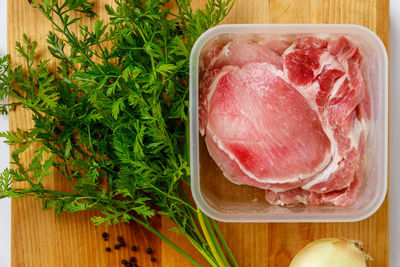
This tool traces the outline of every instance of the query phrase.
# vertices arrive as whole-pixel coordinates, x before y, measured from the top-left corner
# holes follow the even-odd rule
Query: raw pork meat
[[[264,63],[251,63],[241,68],[228,72],[221,76],[215,81],[213,93],[209,107],[206,139],[213,139],[220,149],[227,152],[248,176],[255,180],[266,183],[292,182],[313,176],[326,166],[330,158],[330,142],[324,131],[316,113],[307,103],[306,99],[294,88],[277,75],[271,65]],[[240,177],[234,180],[240,181]]]
[[[199,93],[199,124],[201,134],[205,135],[208,151],[228,179],[235,183],[255,186],[266,190],[266,198],[269,203],[278,205],[301,203],[312,205],[319,205],[327,203],[339,206],[351,205],[355,198],[362,180],[362,167],[364,148],[368,122],[370,115],[370,103],[368,91],[361,69],[361,56],[357,47],[345,37],[334,39],[322,39],[314,37],[303,37],[296,40],[291,44],[281,40],[263,40],[259,41],[233,40],[225,45],[215,44],[204,53],[200,62],[202,76]]]
[[[275,46],[276,42],[256,42],[248,40],[234,40],[223,46],[218,44],[211,48],[202,58],[200,65],[202,70],[217,69],[221,68],[224,66],[231,65],[241,67],[248,63],[261,62],[267,62],[281,69],[283,64],[281,56],[283,49],[287,44],[283,42],[278,44],[277,49],[275,51],[269,48]]]

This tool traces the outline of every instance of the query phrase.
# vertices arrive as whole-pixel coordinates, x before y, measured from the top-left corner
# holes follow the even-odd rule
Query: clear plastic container
[[[373,214],[380,206],[384,200],[387,190],[388,126],[388,59],[385,47],[377,35],[368,29],[357,25],[308,25],[304,24],[290,25],[267,24],[263,25],[241,25],[223,25],[212,28],[201,35],[192,49],[190,67],[190,129],[191,161],[191,183],[193,196],[196,203],[203,212],[216,220],[230,222],[346,222],[362,220]],[[355,202],[350,207],[320,206],[310,206],[298,205],[290,207],[269,205],[265,199],[264,190],[249,186],[233,184],[225,178],[209,154],[205,145],[204,138],[199,135],[198,124],[198,99],[199,69],[198,65],[201,51],[213,42],[227,41],[237,38],[259,39],[267,37],[293,39],[301,35],[316,35],[320,36],[344,35],[358,46],[365,62],[365,75],[371,95],[372,115],[366,148],[364,177],[362,186]]]

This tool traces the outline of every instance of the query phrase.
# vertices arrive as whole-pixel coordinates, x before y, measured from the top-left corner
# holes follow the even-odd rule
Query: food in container
[[[339,206],[346,206],[354,202],[362,180],[363,159],[370,115],[370,99],[367,85],[362,70],[362,57],[357,46],[343,35],[330,38],[321,38],[306,35],[297,38],[289,45],[288,41],[279,39],[253,40],[235,39],[225,44],[217,43],[212,46],[200,56],[200,72],[202,76],[199,89],[199,130],[204,136],[209,153],[228,179],[237,184],[245,184],[266,189],[266,199],[270,204],[280,205],[302,203],[309,205],[319,205],[327,203]]]
[[[376,112],[376,103],[372,103],[378,93],[385,92],[385,74],[381,72],[380,86],[370,69],[378,63],[386,67],[385,50],[378,61],[373,53],[383,51],[373,51],[357,35],[371,33],[359,26],[346,26],[339,30],[332,25],[318,26],[303,25],[291,28],[287,25],[230,25],[219,27],[207,33],[200,38],[201,49],[195,46],[192,55],[192,89],[198,89],[196,102],[191,97],[191,107],[198,102],[195,119],[199,119],[197,128],[205,137],[205,142],[212,157],[222,171],[217,176],[225,176],[236,184],[244,184],[261,188],[267,192],[264,196],[272,204],[294,204],[300,202],[313,205],[329,204],[353,207],[365,196],[365,186],[371,179],[364,180],[364,162],[368,163],[371,145],[370,128],[375,125],[378,113],[382,117],[382,111]],[[260,189],[251,190],[246,186],[224,186],[227,191],[223,192],[222,182],[211,191],[206,179],[206,167],[201,175],[192,177],[192,187],[196,201],[210,215],[210,209],[231,215],[236,210],[240,216],[246,213],[269,219],[276,207],[268,206],[261,209]],[[315,209],[323,213],[336,208],[323,206]],[[289,207],[290,210],[310,210],[309,208]],[[279,32],[278,28],[287,30],[286,34]],[[192,162],[192,167],[196,173],[196,162]],[[202,191],[200,197],[196,198],[198,189]],[[192,126],[191,138],[196,137]],[[375,49],[382,45],[378,40]],[[197,69],[193,68],[193,62],[197,63]],[[232,211],[225,209],[228,203]],[[211,183],[217,186],[215,178]],[[372,139],[378,137],[373,132]],[[372,38],[370,44],[377,40]],[[366,169],[372,168],[366,164]]]

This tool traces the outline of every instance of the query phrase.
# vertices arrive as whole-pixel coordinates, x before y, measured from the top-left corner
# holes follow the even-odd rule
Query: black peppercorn
[[[146,251],[147,254],[152,254],[152,252],[153,252],[151,248],[147,248]]]
[[[130,265],[133,267],[138,267],[138,265],[136,264],[131,265],[133,264]]]
[[[132,257],[130,258],[130,262],[133,262],[131,263],[136,262],[136,258],[135,257]]]
[[[125,247],[126,245],[127,244],[123,241],[120,241],[120,245],[119,243],[120,247]]]
[[[127,263],[126,267],[132,267],[135,266],[130,263]],[[136,267],[138,266],[136,265],[135,263]]]
[[[102,235],[103,238],[107,238],[108,237],[108,233],[107,232],[103,232]]]
[[[111,250],[111,248],[110,247],[106,247],[105,251],[106,250],[108,252],[112,251]]]
[[[128,263],[124,258],[122,261],[122,264],[126,265]]]
[[[120,248],[120,244],[119,246],[118,244],[114,246],[114,249],[118,250]]]
[[[132,246],[131,249],[132,251],[136,251],[137,249],[137,247],[136,246]]]
[[[123,242],[123,238],[120,236],[118,236],[117,239],[117,241],[121,242],[122,240]]]
[[[156,261],[156,258],[155,257],[151,257],[151,261],[154,262]]]

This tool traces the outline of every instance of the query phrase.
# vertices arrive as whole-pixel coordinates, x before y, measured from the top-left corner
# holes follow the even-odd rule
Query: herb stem
[[[165,196],[172,199],[177,201],[190,209],[193,209],[191,210],[196,211],[196,209],[192,207],[190,203],[187,203],[184,201],[165,192],[164,192],[153,185],[150,187],[155,190]]]
[[[189,240],[189,241],[206,260],[210,265],[214,267],[218,267],[218,266],[214,259],[208,255],[206,251],[202,248],[200,244],[199,244],[195,241],[194,241],[192,237],[188,236],[185,237]]]
[[[216,224],[215,220],[214,220],[210,218],[211,223],[214,229],[218,236],[218,237],[222,244],[230,260],[234,267],[238,267],[239,266],[231,251],[224,238],[222,234],[219,229],[218,225]]]
[[[200,225],[204,234],[208,244],[211,250],[218,265],[219,266],[225,266],[222,259],[221,259],[220,255],[215,246],[214,242],[215,242],[210,235],[204,219],[203,214],[199,208],[197,208],[197,211]]]
[[[144,42],[145,47],[143,48],[150,57],[152,68],[152,69],[155,73],[155,62],[154,57],[150,49],[149,44],[146,37],[145,36],[142,29],[136,23],[132,22],[131,22],[133,26],[135,26],[137,29]]]
[[[229,262],[227,260],[219,242],[215,235],[214,230],[209,221],[208,217],[206,216],[202,213],[202,215],[204,219],[205,224],[207,228],[211,238],[213,240],[213,244],[214,244],[223,262],[224,266],[229,266]]]
[[[200,242],[205,243],[206,243],[206,241],[198,228],[198,226],[194,220],[194,218],[198,220],[198,214],[196,209],[192,209],[188,211],[191,212],[192,216],[189,216],[190,223],[192,224],[192,227],[196,235],[200,241]],[[182,189],[181,187],[178,187],[179,196],[183,198],[187,203],[191,203],[190,202],[185,193]]]
[[[94,62],[89,58],[85,52],[81,47],[79,43],[70,31],[64,18],[62,10],[65,6],[60,7],[56,5],[56,9],[52,8],[53,12],[58,16],[60,20],[63,25],[63,29],[51,18],[49,14],[48,14],[41,8],[39,8],[40,12],[46,17],[47,17],[50,22],[56,27],[57,31],[65,35],[74,46],[74,47],[78,49],[81,54],[87,61],[90,65],[95,68],[100,72],[102,72]],[[33,0],[36,5],[37,5],[36,0]]]

